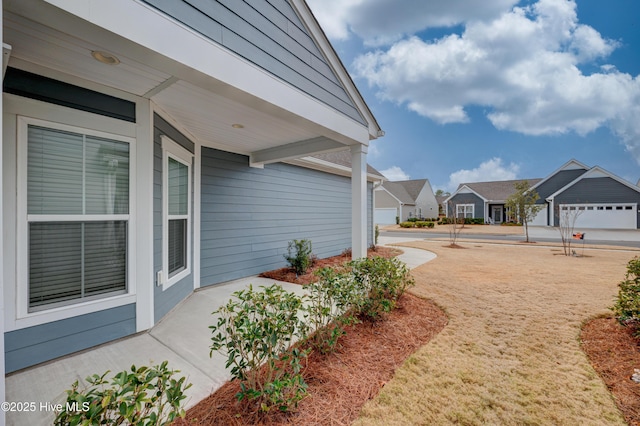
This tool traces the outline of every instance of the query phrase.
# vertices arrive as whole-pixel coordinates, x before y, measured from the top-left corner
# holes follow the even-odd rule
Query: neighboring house
[[[483,219],[485,223],[499,224],[508,220],[507,211],[505,205],[507,198],[515,192],[515,184],[524,180],[509,180],[505,181],[499,181],[466,183],[460,184],[455,192],[445,199],[445,210],[448,217],[452,213],[450,209],[454,208],[457,217]],[[541,179],[523,179],[531,185],[538,183]]]
[[[383,133],[304,0],[214,1],[104,0],[4,0],[3,5],[4,78],[2,136],[0,290],[3,302],[0,323],[5,338],[0,340],[0,399],[4,399],[4,374],[151,328],[194,290],[286,265],[283,256],[289,240],[309,238],[318,257],[334,255],[351,246],[354,258],[365,256],[373,234],[373,183],[384,178],[365,164],[368,143]]]
[[[534,185],[532,189],[537,191],[540,197],[537,204],[545,205],[543,209],[536,217],[531,225],[550,226],[556,227],[560,225],[561,211],[577,211],[575,226],[582,228],[603,229],[640,229],[640,187],[624,180],[598,166],[589,167],[578,161],[572,159],[541,181]]]
[[[414,217],[419,218],[438,218],[438,204],[428,179],[418,179],[416,180],[394,181],[386,181],[375,188],[375,214],[374,222],[377,224],[396,224],[396,216],[401,221],[405,221],[410,218]]]

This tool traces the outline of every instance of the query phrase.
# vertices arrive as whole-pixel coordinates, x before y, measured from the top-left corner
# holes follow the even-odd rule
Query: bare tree
[[[555,208],[559,219],[559,225],[558,229],[560,233],[562,243],[565,256],[569,256],[573,255],[571,245],[574,234],[575,224],[578,218],[584,211],[577,206],[564,205],[560,205]]]
[[[451,247],[455,247],[457,245],[457,241],[459,234],[461,230],[464,226],[464,218],[457,218],[457,204],[455,204],[451,201],[448,202],[447,216],[448,220],[449,238]]]

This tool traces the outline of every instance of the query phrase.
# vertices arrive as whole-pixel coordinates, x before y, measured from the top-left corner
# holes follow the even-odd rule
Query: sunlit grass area
[[[446,310],[451,322],[442,332],[408,359],[378,396],[364,407],[357,425],[456,424],[478,425],[495,424],[535,425],[540,424],[625,424],[610,394],[580,348],[579,335],[581,324],[589,318],[607,312],[617,292],[617,284],[624,276],[626,263],[639,251],[586,250],[583,257],[565,257],[555,248],[526,245],[513,246],[478,243],[463,243],[466,249],[445,248],[446,242],[414,242],[412,246],[437,252],[438,258],[414,270],[417,286],[412,292],[433,300]]]

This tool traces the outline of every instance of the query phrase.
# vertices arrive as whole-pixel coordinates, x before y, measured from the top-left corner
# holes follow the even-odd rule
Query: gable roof
[[[515,190],[514,185],[517,183],[525,181],[529,183],[529,186],[533,186],[543,179],[538,178],[533,179],[526,179],[514,180],[498,181],[482,182],[466,183],[460,184],[456,191],[457,192],[464,187],[468,188],[486,201],[504,202],[509,196],[513,194]]]
[[[623,185],[628,187],[633,190],[640,193],[640,187],[629,182],[602,168],[598,166],[594,166],[584,173],[566,185],[556,191],[552,194],[547,197],[546,200],[552,200],[558,195],[564,192],[568,189],[573,186],[577,183],[585,179],[600,177],[607,177],[612,179]]]
[[[393,181],[388,181],[383,183],[383,188],[397,199],[404,204],[415,204],[418,197],[423,188],[429,183],[428,179],[413,179],[415,180]]]
[[[565,163],[553,172],[535,184],[529,189],[534,189],[539,193],[541,192],[537,189],[544,185],[556,176],[561,172],[566,172],[576,170],[577,172],[571,175],[578,175],[580,170],[586,171],[590,168],[588,166],[574,159],[571,159]],[[546,198],[545,194],[540,194],[542,198]]]

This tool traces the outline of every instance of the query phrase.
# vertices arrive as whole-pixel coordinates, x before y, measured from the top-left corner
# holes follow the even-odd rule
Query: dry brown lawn
[[[439,257],[413,271],[417,286],[411,292],[434,301],[449,314],[449,324],[442,332],[408,359],[377,397],[365,405],[355,425],[459,424],[472,425],[500,424],[529,425],[564,424],[596,425],[625,423],[604,383],[595,372],[581,348],[579,338],[581,325],[588,319],[607,312],[617,291],[617,284],[624,276],[626,264],[639,251],[621,250],[584,250],[585,257],[566,257],[561,255],[561,248],[532,245],[500,245],[476,242],[461,243],[466,249],[445,248],[446,241],[426,241],[407,244],[435,252]]]

